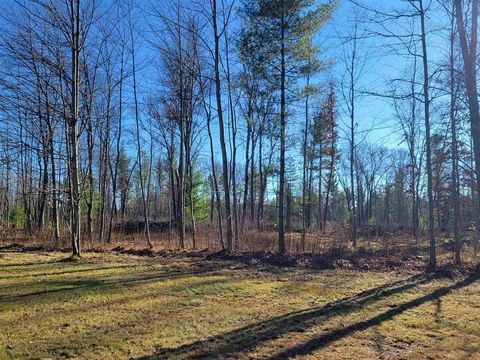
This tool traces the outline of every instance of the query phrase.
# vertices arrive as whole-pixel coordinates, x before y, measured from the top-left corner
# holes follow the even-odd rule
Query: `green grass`
[[[46,359],[69,358],[89,359],[240,358],[260,358],[365,359],[480,359],[480,279],[476,276],[452,279],[435,279],[419,274],[405,274],[332,270],[313,271],[256,267],[246,268],[237,264],[186,259],[143,258],[125,255],[88,254],[82,260],[73,262],[63,261],[67,256],[59,253],[0,253],[0,359]]]

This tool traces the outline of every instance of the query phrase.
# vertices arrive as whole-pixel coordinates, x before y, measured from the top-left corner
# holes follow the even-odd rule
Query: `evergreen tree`
[[[312,53],[317,52],[317,48],[311,43],[310,39],[326,22],[330,18],[335,2],[330,2],[317,7],[314,0],[245,0],[242,8],[246,22],[241,42],[253,52],[255,57],[261,58],[264,65],[262,70],[268,74],[267,78],[272,80],[280,94],[280,152],[278,226],[278,244],[280,253],[285,253],[285,227],[284,218],[285,196],[285,162],[287,118],[287,99],[286,88],[291,89],[299,76],[301,67],[312,58]]]

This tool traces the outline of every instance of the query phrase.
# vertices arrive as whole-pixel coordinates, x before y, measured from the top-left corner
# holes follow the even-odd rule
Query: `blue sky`
[[[317,78],[318,82],[334,81],[337,85],[338,113],[344,156],[349,152],[345,146],[347,129],[344,124],[348,121],[342,97],[339,83],[345,71],[342,61],[344,36],[351,30],[351,18],[359,10],[348,0],[340,0],[333,17],[319,33],[316,40],[322,49],[322,58],[334,60],[334,64]],[[391,99],[365,95],[358,98],[356,105],[356,116],[358,139],[392,148],[402,147],[398,123],[395,119]],[[403,57],[392,55],[384,38],[368,38],[360,44],[361,54],[367,56],[366,65],[358,84],[358,92],[365,91],[383,94],[391,90],[390,80],[396,77],[402,77],[409,68],[409,61]],[[155,89],[159,88],[158,74],[153,65],[158,56],[151,48],[142,36],[152,36],[152,33],[144,34],[148,28],[140,10],[148,7],[151,3],[169,8],[167,4],[151,0],[136,0],[134,4],[137,11],[137,28],[138,80],[140,96],[144,99]],[[436,67],[439,59],[445,58],[446,44],[445,33],[436,32],[429,35],[431,69]],[[291,104],[291,111],[296,114],[289,118],[289,135],[297,136],[304,117],[301,104]],[[360,0],[365,6],[374,8],[383,7],[409,7],[408,2],[400,0],[379,1],[375,0]],[[436,29],[440,23],[445,21],[445,13],[433,7],[427,19],[427,30]],[[289,156],[301,160],[301,146],[299,145],[289,151]],[[243,136],[239,139],[238,162],[243,162],[243,148],[241,144]],[[212,125],[218,156],[218,127],[216,123]],[[131,112],[125,117],[125,126],[133,130]],[[206,141],[200,162],[204,163],[209,151]],[[401,25],[389,25],[392,31],[401,30]],[[239,19],[233,16],[233,28],[238,27]],[[125,145],[133,149],[134,142],[125,140]],[[181,0],[184,6],[192,5],[190,1]],[[439,101],[435,101],[431,107],[436,107]],[[245,122],[239,119],[240,127]],[[227,109],[226,100],[223,109]],[[235,30],[229,32],[234,35]],[[161,37],[161,33],[155,36]]]
[[[348,0],[341,0],[332,18],[318,34],[317,41],[322,49],[321,58],[333,60],[334,64],[318,77],[317,82],[326,82],[332,79],[337,85],[338,113],[342,152],[345,158],[348,153],[347,138],[348,128],[345,124],[349,121],[341,94],[340,83],[345,70],[342,58],[344,51],[344,37],[352,30],[352,17],[360,11]],[[413,59],[393,54],[390,45],[393,40],[380,37],[370,37],[359,44],[359,56],[366,56],[365,65],[358,83],[357,93],[367,92],[385,94],[392,90],[391,79],[404,77],[410,73]],[[393,100],[376,96],[359,94],[356,105],[357,140],[389,148],[407,148],[402,142],[401,129],[393,109]],[[427,24],[430,63],[432,72],[445,57],[448,48],[446,34],[436,29],[447,20],[444,13],[434,3],[428,13]],[[291,104],[290,109],[293,114],[288,120],[289,126],[288,131],[289,137],[299,136],[304,117],[302,104]],[[381,2],[374,0],[364,0],[360,2],[369,8],[398,9],[410,9],[408,2],[399,0]],[[153,71],[142,71],[139,75],[141,90],[145,94],[157,85],[157,74]],[[139,55],[147,69],[151,61],[151,56],[155,56],[144,42],[139,47]],[[385,27],[393,32],[404,32],[408,24],[401,19],[400,23],[390,22]],[[297,165],[301,166],[301,147],[300,143],[289,150],[288,156],[297,160]],[[212,127],[215,140],[217,159],[221,159],[218,143],[218,126],[215,122]],[[241,134],[237,142],[240,146],[237,153],[239,165],[244,161],[242,142],[244,138]],[[201,163],[207,164],[209,154],[208,141],[201,152]],[[360,25],[360,29],[368,28],[384,31],[366,21]],[[438,107],[440,100],[435,100],[432,104],[433,109]],[[233,28],[237,27],[238,19],[234,18]],[[239,126],[243,127],[243,120],[239,118]],[[142,0],[140,4],[148,4],[148,0]],[[224,97],[224,109],[228,108]],[[367,12],[366,19],[372,16]],[[422,124],[423,118],[417,119]],[[303,83],[300,79],[299,86]],[[421,79],[421,71],[418,78]]]
[[[405,77],[411,74],[413,59],[395,55],[389,45],[397,40],[375,37],[364,41],[364,53],[368,59],[364,72],[359,82],[359,90],[384,94],[393,88],[390,84],[392,79]],[[359,98],[357,105],[358,112],[357,117],[360,131],[368,129],[373,125],[374,130],[370,137],[373,142],[378,142],[390,147],[395,147],[400,141],[398,134],[398,124],[394,117],[393,100],[368,95]],[[342,42],[339,38],[350,30],[349,20],[354,12],[358,12],[357,8],[349,0],[342,0],[333,18],[320,34],[320,40],[324,45],[324,54],[337,60],[336,65],[332,70],[333,75],[338,81],[345,70],[341,61],[342,51]],[[428,53],[430,69],[430,76],[436,72],[440,65],[446,61],[449,49],[448,34],[445,30],[440,30],[441,26],[448,25],[448,19],[445,12],[438,5],[435,1],[424,1],[432,4],[427,13],[426,25],[427,31]],[[409,9],[410,5],[405,1],[396,0],[386,1],[364,0],[359,2],[369,8],[390,10],[395,9]],[[406,20],[400,20],[400,24],[391,22],[385,27],[394,32],[405,33],[407,25]],[[386,32],[377,26],[366,23],[361,26],[382,32]],[[421,81],[421,59],[418,59],[418,81]],[[432,105],[433,109],[440,104],[441,99],[433,101]],[[435,80],[431,79],[431,85],[435,85]],[[341,116],[345,115],[340,111]],[[419,32],[418,28],[414,31]]]

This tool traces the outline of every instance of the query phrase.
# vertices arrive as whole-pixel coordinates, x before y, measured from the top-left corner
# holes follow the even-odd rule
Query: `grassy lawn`
[[[406,274],[336,270],[316,271],[270,268],[259,266],[247,268],[238,264],[226,262],[210,262],[193,259],[148,258],[122,255],[88,254],[79,262],[65,262],[66,253],[9,253],[0,253],[0,359],[23,358],[137,359],[258,358],[281,359],[287,358],[336,359],[480,359],[480,276],[474,275],[452,279],[434,279],[421,274]]]

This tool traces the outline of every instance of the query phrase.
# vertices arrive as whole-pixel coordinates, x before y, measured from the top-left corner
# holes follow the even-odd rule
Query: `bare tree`
[[[144,219],[144,231],[147,239],[147,243],[150,248],[153,248],[153,243],[150,236],[149,215],[149,209],[147,203],[147,197],[145,189],[145,181],[142,157],[142,149],[140,131],[140,116],[137,91],[136,68],[135,40],[133,30],[133,25],[131,19],[131,12],[129,12],[129,26],[131,51],[132,65],[133,90],[134,102],[136,137],[137,160],[138,166],[140,188],[143,207]]]
[[[212,5],[212,18],[214,42],[214,62],[215,82],[218,122],[219,122],[220,142],[222,156],[223,172],[223,179],[225,199],[225,209],[227,225],[226,240],[226,247],[229,251],[233,249],[233,238],[232,215],[230,199],[230,188],[228,164],[228,160],[225,139],[225,133],[223,116],[221,88],[220,65],[220,40],[223,30],[219,31],[217,13],[217,0],[212,0],[211,7]]]
[[[467,33],[467,27],[465,19],[465,4],[460,0],[454,0],[455,6],[455,12],[459,38],[463,61],[465,76],[466,91],[468,100],[470,125],[471,134],[473,142],[473,146],[475,165],[475,169],[477,192],[477,200],[480,201],[480,115],[478,98],[477,79],[477,54],[478,32],[478,22],[479,0],[471,0],[471,14],[470,12],[471,21],[469,39]],[[480,214],[478,210],[480,207],[477,203],[477,229],[480,228]],[[477,254],[478,240],[474,240],[475,255]]]

